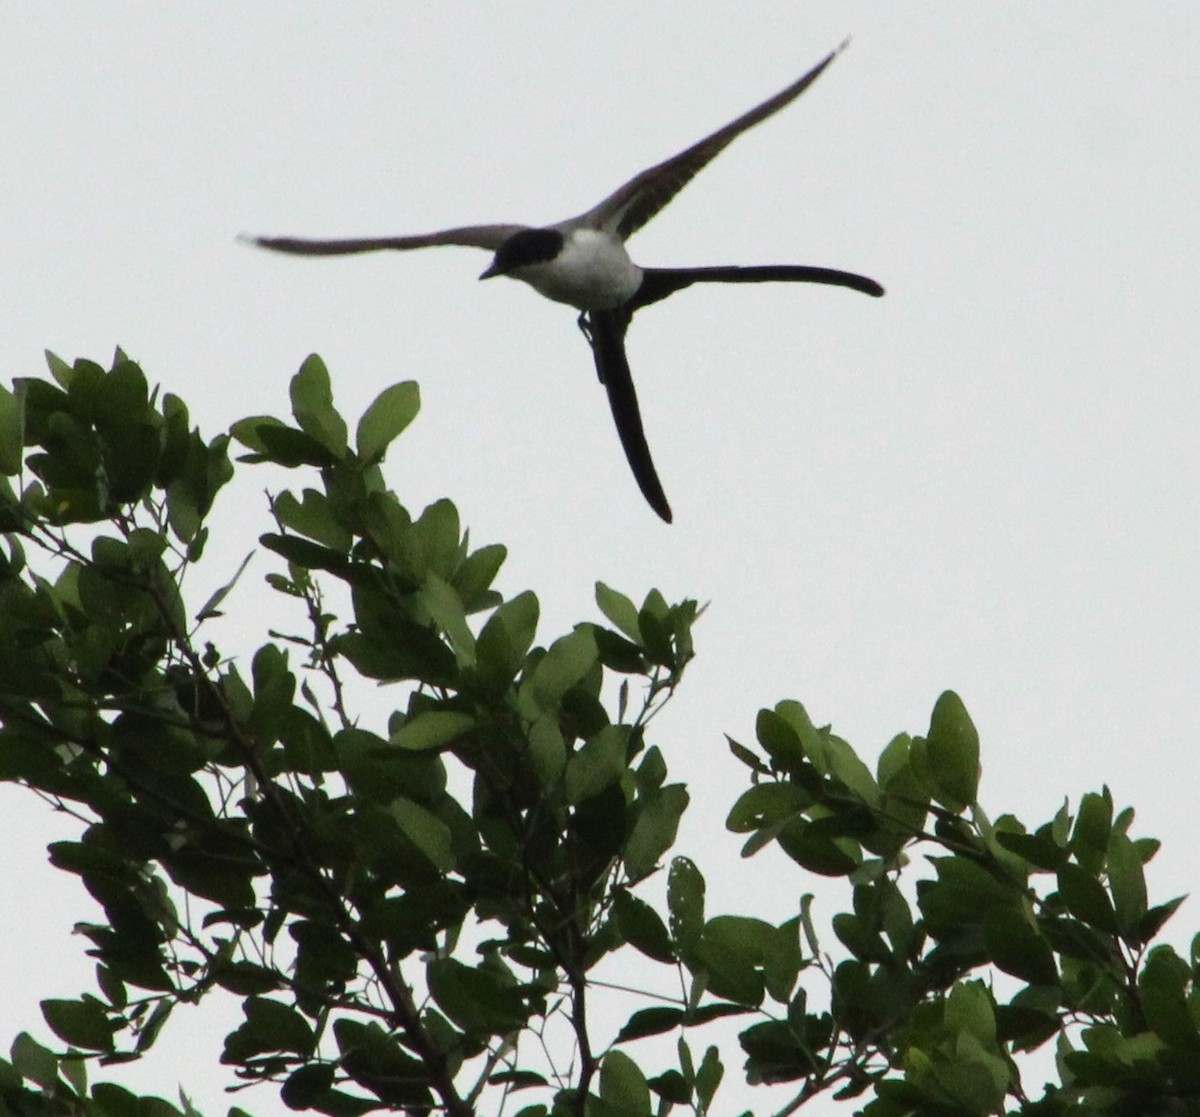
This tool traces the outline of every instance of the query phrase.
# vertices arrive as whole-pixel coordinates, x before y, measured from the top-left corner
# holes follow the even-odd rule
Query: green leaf
[[[703,931],[705,920],[705,881],[700,871],[690,859],[683,857],[675,857],[672,862],[668,877],[668,900],[669,924],[672,937],[682,952],[690,952],[695,948]]]
[[[430,572],[426,574],[424,585],[417,596],[438,626],[445,634],[455,653],[456,661],[460,667],[473,667],[476,662],[476,640],[467,623],[464,607],[455,590],[437,574]]]
[[[1144,943],[1151,941],[1187,898],[1186,894],[1162,904],[1149,908],[1145,916],[1138,925],[1135,932],[1137,941]]]
[[[348,552],[352,542],[351,533],[339,522],[334,504],[327,495],[312,489],[305,489],[302,501],[298,501],[291,491],[283,491],[272,502],[272,510],[281,524],[292,531],[340,552]]]
[[[696,1073],[696,1091],[700,1105],[700,1112],[708,1112],[711,1107],[712,1101],[723,1077],[724,1069],[716,1046],[709,1046]]]
[[[956,812],[962,811],[976,801],[980,774],[978,734],[960,698],[953,691],[945,691],[935,704],[926,740],[936,798],[949,809]]]
[[[756,723],[756,737],[771,759],[775,768],[789,772],[796,772],[803,766],[805,759],[804,749],[799,735],[793,725],[773,710],[763,709],[758,712]]]
[[[88,1081],[87,1069],[89,1056],[63,1058],[60,1064],[60,1071],[64,1079],[68,1081],[76,1094],[83,1098],[87,1095]],[[19,1087],[19,1079],[11,1084]],[[0,1081],[0,1090],[6,1084]],[[0,1064],[7,1071],[7,1064]],[[0,1071],[0,1079],[6,1076]],[[18,1078],[13,1071],[12,1079]]]
[[[48,1091],[54,1090],[58,1077],[58,1059],[51,1051],[41,1045],[26,1032],[22,1032],[17,1035],[11,1047],[10,1056],[14,1069],[24,1078],[34,1082]]]
[[[349,560],[344,553],[318,544],[297,536],[266,533],[259,537],[263,545],[289,562],[308,570],[327,570],[337,575],[345,577],[349,567]]]
[[[419,388],[416,382],[408,381],[393,385],[381,392],[363,414],[358,424],[356,434],[356,446],[359,457],[368,464],[375,464],[382,460],[390,444],[413,420],[419,412],[420,404]]]
[[[468,614],[484,607],[499,595],[489,592],[493,582],[507,556],[507,548],[498,543],[477,549],[463,561],[454,572],[451,583]]]
[[[756,775],[768,775],[771,771],[759,758],[755,753],[726,734],[727,743],[733,755]]]
[[[1142,860],[1133,842],[1122,833],[1113,833],[1110,839],[1107,858],[1109,883],[1113,898],[1117,922],[1123,933],[1130,934],[1134,932],[1147,911],[1147,892]]]
[[[339,459],[345,456],[347,449],[347,431],[345,423],[334,407],[328,371],[320,357],[315,354],[308,356],[291,382],[290,391],[293,414],[302,430],[317,441]]]
[[[565,790],[568,803],[576,805],[596,796],[618,781],[627,770],[626,759],[628,744],[627,731],[619,726],[608,725],[584,744],[582,748],[569,758],[565,772]]]
[[[137,1035],[136,1052],[142,1054],[151,1048],[170,1017],[175,1006],[175,1001],[167,999],[159,1000],[148,1017],[141,1023]]]
[[[626,889],[620,889],[614,897],[614,911],[618,929],[625,940],[645,955],[659,962],[670,963],[675,960],[675,955],[667,929],[661,918],[650,905],[629,893]]]
[[[657,790],[661,789],[667,774],[666,764],[661,751],[657,746],[649,746],[643,755],[641,761],[636,770],[637,785],[641,794],[648,796]]]
[[[785,853],[805,869],[826,876],[846,876],[858,868],[862,858],[856,843],[849,839],[832,835],[807,818],[799,817],[784,826],[777,836],[778,843]]]
[[[427,968],[427,978],[430,991],[438,1006],[450,1020],[469,1034],[496,1035],[506,1034],[524,1025],[527,1015],[520,993],[496,971],[481,967],[469,967],[451,957],[432,960]]]
[[[48,369],[58,384],[65,388],[69,386],[73,373],[72,366],[61,358],[47,349],[44,354]]]
[[[1140,1000],[1148,1023],[1155,1033],[1171,1046],[1186,1051],[1192,1060],[1200,1054],[1200,1032],[1188,1006],[1188,995],[1191,982],[1191,968],[1168,946],[1159,946],[1150,952],[1139,979]]]
[[[434,502],[424,509],[420,517],[413,522],[409,536],[409,562],[416,579],[423,581],[431,573],[445,581],[450,580],[460,559],[460,519],[457,509],[451,501],[444,499]]]
[[[640,798],[638,812],[630,835],[623,850],[623,858],[632,880],[640,879],[654,870],[660,859],[674,843],[681,818],[689,803],[689,795],[683,784],[671,784]]]
[[[598,606],[607,619],[636,645],[641,645],[642,639],[638,619],[638,610],[630,599],[598,580],[595,585],[595,598]]]
[[[1067,851],[1054,840],[1050,823],[1038,828],[1034,834],[998,830],[995,836],[997,842],[1002,849],[1014,854],[1034,867],[1047,871],[1056,872],[1066,863]]]
[[[221,1062],[239,1065],[262,1053],[291,1052],[304,1056],[311,1054],[315,1039],[311,1026],[299,1012],[282,1002],[263,997],[250,997],[243,1002],[243,1010],[246,1017],[245,1022],[227,1036]]]
[[[390,1108],[410,1112],[427,1113],[434,1108],[432,1095],[428,1088],[426,1070],[419,1061],[402,1050],[398,1042],[374,1022],[365,1025],[344,1016],[334,1021],[333,1030],[341,1054],[341,1068],[356,1083],[370,1091]],[[361,1107],[363,1099],[332,1091],[321,1100],[319,1108],[333,1117],[355,1117],[365,1110],[351,1108],[356,1103]]]
[[[638,646],[611,630],[598,626],[592,626],[593,637],[596,643],[599,660],[604,667],[619,673],[641,675],[647,673],[647,663],[642,651]],[[624,720],[624,705],[619,706],[618,720]]]
[[[1000,907],[988,913],[984,920],[984,934],[989,957],[1004,972],[1033,984],[1052,985],[1058,982],[1052,947],[1020,911]]]
[[[537,597],[527,590],[499,606],[485,625],[476,642],[477,669],[481,678],[491,691],[501,691],[513,681],[534,639],[539,616],[539,605]]]
[[[290,1074],[281,1087],[280,1096],[287,1107],[294,1110],[301,1110],[313,1108],[316,1102],[334,1086],[335,1068],[332,1064],[318,1063],[303,1064]]]
[[[1102,793],[1088,793],[1083,796],[1072,833],[1069,848],[1081,866],[1091,874],[1098,875],[1103,869],[1113,822],[1113,800],[1107,786]]]
[[[618,1049],[610,1049],[601,1063],[600,1078],[600,1097],[624,1117],[640,1117],[651,1113],[650,1091],[643,1074],[635,1062]]]
[[[950,992],[945,1004],[945,1025],[955,1032],[969,1034],[986,1047],[994,1047],[997,1037],[995,1021],[995,1006],[987,987],[977,979],[958,983]]]
[[[718,916],[706,922],[700,942],[688,964],[691,968],[704,967],[708,975],[708,988],[714,994],[745,1005],[756,1005],[762,1002],[765,987],[777,1001],[786,1001],[790,995],[798,974],[800,960],[797,925],[793,920],[781,930],[760,919],[740,916]]]
[[[622,1027],[617,1035],[616,1042],[621,1043],[667,1032],[683,1025],[684,1013],[682,1009],[666,1007],[652,1007],[634,1012]]]
[[[745,833],[782,824],[813,804],[812,796],[795,783],[787,782],[764,782],[753,786],[741,795],[731,810],[726,821],[727,829],[735,833]]]
[[[804,1077],[815,1069],[813,1057],[802,1042],[783,1021],[769,1020],[751,1026],[739,1034],[739,1042],[747,1055],[746,1071],[747,1081],[752,1084],[772,1084],[793,1081]]]
[[[582,625],[571,633],[554,642],[533,672],[531,683],[532,694],[537,704],[543,711],[550,712],[558,709],[566,692],[584,677],[596,662],[597,654],[595,642],[590,630]]]
[[[554,787],[562,777],[567,761],[566,745],[557,719],[549,715],[544,715],[531,726],[529,732],[529,746],[530,754],[539,783],[544,791]]]
[[[144,374],[137,364],[126,359],[119,360],[102,380],[94,400],[94,416],[97,426],[103,428],[122,428],[145,419],[149,401],[148,385]]]
[[[310,992],[315,996],[336,995],[343,985],[354,977],[357,971],[358,958],[353,949],[334,925],[317,919],[300,919],[288,924],[287,932],[297,945],[297,956],[292,969],[294,983],[293,988],[299,991]]]
[[[247,460],[265,460],[290,468],[306,465],[327,468],[337,463],[338,459],[320,440],[305,432],[273,421],[260,423],[254,430],[253,437],[264,445],[265,449],[262,455]],[[244,436],[246,432],[243,426],[238,426],[238,433]]]
[[[670,1070],[648,1080],[648,1085],[652,1091],[667,1102],[678,1105],[688,1105],[691,1099],[691,1094],[686,1081],[681,1073],[675,1070]]]
[[[980,865],[965,857],[930,857],[938,877],[937,881],[926,885],[918,894],[918,905],[925,920],[927,930],[935,938],[961,938],[967,930],[978,926],[988,912],[998,908],[1022,908],[1024,901],[1023,890],[1015,883],[1006,883],[996,878]]]
[[[266,455],[269,451],[262,437],[262,428],[266,426],[278,429],[287,427],[282,421],[272,416],[263,415],[246,417],[234,423],[230,428],[230,436],[239,443],[258,454]]]
[[[440,872],[450,872],[456,867],[450,827],[435,815],[408,799],[398,798],[392,802],[390,809],[399,824],[402,831],[429,859]]]
[[[524,1070],[517,1070],[513,1071],[502,1071],[488,1076],[488,1084],[497,1084],[509,1086],[510,1091],[536,1087],[543,1087],[549,1084],[545,1076],[536,1072]]]
[[[419,714],[402,725],[390,738],[391,744],[408,751],[422,751],[447,747],[476,727],[476,719],[471,715],[455,711],[430,710]]]
[[[215,980],[221,987],[241,996],[261,995],[280,987],[283,982],[282,978],[270,969],[248,961],[230,962],[230,964],[214,971]]]
[[[869,807],[878,806],[881,797],[880,789],[866,764],[862,761],[847,742],[832,734],[825,736],[826,755],[832,774]]]
[[[113,1047],[113,1036],[114,1028],[102,1003],[92,998],[77,1001],[71,1000],[48,999],[41,1002],[42,1013],[47,1023],[60,1039],[72,1046],[92,1051],[111,1051]]]
[[[1066,862],[1058,871],[1058,890],[1070,913],[1085,924],[1107,933],[1116,933],[1118,929],[1116,914],[1108,893],[1098,879],[1079,865]]]
[[[22,398],[0,384],[0,474],[7,476],[15,476],[21,471],[24,454],[24,406]]]

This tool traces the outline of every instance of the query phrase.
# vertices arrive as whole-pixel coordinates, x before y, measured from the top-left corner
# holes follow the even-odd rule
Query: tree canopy
[[[211,997],[238,998],[245,1019],[226,1036],[222,1062],[231,1082],[275,1082],[287,1107],[340,1117],[380,1112],[611,1117],[739,1110],[791,1114],[832,1095],[869,1117],[1200,1113],[1200,940],[1186,958],[1154,938],[1182,901],[1150,902],[1143,869],[1158,848],[1106,789],[1087,791],[1036,825],[979,805],[980,742],[962,700],[944,692],[921,735],[897,734],[873,766],[791,699],[758,711],[754,741],[728,741],[730,773],[741,772],[724,825],[746,858],[777,850],[781,889],[802,898],[785,921],[709,909],[703,864],[670,853],[689,799],[650,723],[683,683],[699,606],[596,584],[598,616],[553,639],[538,635],[538,597],[495,589],[505,547],[473,545],[448,499],[413,514],[386,485],[380,463],[420,407],[415,383],[388,387],[350,430],[334,405],[326,367],[311,356],[291,382],[291,422],[258,415],[206,440],[179,398],[151,389],[141,369],[119,351],[110,367],[49,357],[50,378],[24,378],[0,392],[0,773],[83,822],[82,833],[50,844],[51,864],[78,877],[100,914],[77,925],[95,962],[95,984],[72,999],[48,999],[0,1064],[0,1110],[25,1117],[174,1117],[176,1105],[123,1088],[118,1064],[149,1056],[176,1008]],[[211,636],[212,622],[247,588],[235,578],[198,606],[185,593],[190,571],[222,548],[216,503],[235,470],[268,463],[303,480],[271,495],[261,545],[275,557],[268,600],[254,608],[255,651],[228,655]],[[357,704],[364,680],[394,685],[395,706],[378,725]],[[1023,1055],[1054,1043],[1058,1081],[1023,1082]],[[816,876],[842,882],[844,911],[816,912],[810,893]],[[640,974],[665,974],[670,994],[641,992]],[[614,962],[635,978],[619,984],[601,977]]]

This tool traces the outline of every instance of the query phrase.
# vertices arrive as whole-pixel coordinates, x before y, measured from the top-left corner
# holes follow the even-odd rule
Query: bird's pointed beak
[[[482,280],[494,277],[502,274],[497,265],[497,263],[495,260],[482,272],[478,278]]]

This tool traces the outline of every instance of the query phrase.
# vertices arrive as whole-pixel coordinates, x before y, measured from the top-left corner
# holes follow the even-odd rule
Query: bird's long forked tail
[[[877,281],[862,275],[837,269],[804,265],[778,265],[744,266],[731,265],[684,268],[645,268],[642,286],[626,306],[631,312],[660,300],[695,283],[743,283],[798,282],[845,287],[875,297],[882,297],[886,291]]]
[[[624,338],[631,316],[628,306],[614,310],[588,312],[581,324],[592,348],[597,373],[606,390],[612,414],[623,450],[641,492],[654,511],[667,523],[672,523],[672,513],[654,465],[645,435],[636,394],[625,351]]]
[[[606,389],[611,410],[624,452],[641,492],[654,511],[667,523],[672,522],[672,514],[649,450],[625,350],[624,338],[635,311],[696,283],[735,283],[802,282],[845,287],[875,297],[883,296],[884,288],[876,281],[859,274],[836,269],[804,265],[728,266],[685,268],[644,268],[642,285],[632,299],[615,310],[588,312],[579,320],[592,349],[597,372]]]

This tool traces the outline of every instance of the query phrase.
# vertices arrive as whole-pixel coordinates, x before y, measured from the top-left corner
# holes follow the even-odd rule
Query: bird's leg
[[[594,348],[594,341],[592,328],[590,320],[586,311],[582,311],[577,320],[578,327],[583,334],[590,347]]]
[[[582,311],[577,319],[577,324],[592,350],[598,379],[601,384],[605,383],[603,363],[597,349],[594,325],[588,311]]]

